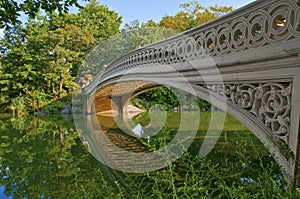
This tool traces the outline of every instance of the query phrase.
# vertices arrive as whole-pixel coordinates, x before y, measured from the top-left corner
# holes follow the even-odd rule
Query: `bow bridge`
[[[152,88],[165,85],[185,90],[209,102],[230,114],[251,130],[270,150],[290,181],[298,184],[300,155],[299,151],[300,101],[300,0],[270,0],[266,1],[260,0],[252,3],[218,19],[167,39],[133,51],[120,57],[112,62],[99,73],[89,85],[82,89],[85,96],[85,109],[87,113],[94,113],[111,109],[111,107],[121,112],[123,107],[131,97]]]

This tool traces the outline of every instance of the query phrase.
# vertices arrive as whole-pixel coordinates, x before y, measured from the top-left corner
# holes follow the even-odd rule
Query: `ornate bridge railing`
[[[208,56],[213,57],[216,65],[224,65],[262,59],[278,57],[296,53],[297,54],[300,48],[294,40],[300,36],[300,30],[299,23],[300,19],[299,2],[295,0],[267,1],[260,0],[248,5],[230,14],[186,32],[157,43],[137,50],[125,55],[114,61],[106,68],[100,78],[104,78],[117,73],[135,67],[152,65],[157,63],[162,64],[176,64],[188,61],[203,59]],[[272,46],[275,46],[270,49],[265,49]]]
[[[219,98],[220,103],[214,105],[231,104],[227,110],[230,113],[244,124],[266,143],[275,141],[271,151],[290,179],[297,180],[299,176],[299,134],[300,102],[300,0],[260,0],[252,3],[231,13],[206,24],[170,38],[133,51],[116,59],[100,72],[88,86],[84,88],[84,93],[92,98],[102,90],[111,87],[104,95],[110,96],[115,84],[123,78],[124,87],[122,95],[126,95],[126,81],[137,82],[159,78],[176,80],[178,72],[187,79],[201,97],[207,100],[212,101],[205,93],[213,93],[214,98]],[[97,104],[97,100],[89,100],[88,108]],[[153,80],[148,86],[153,88],[153,83],[159,83]],[[128,83],[128,93],[133,89]],[[143,84],[141,89],[147,89],[147,85]],[[289,152],[293,153],[294,157],[287,156]],[[220,96],[224,97],[223,101]]]

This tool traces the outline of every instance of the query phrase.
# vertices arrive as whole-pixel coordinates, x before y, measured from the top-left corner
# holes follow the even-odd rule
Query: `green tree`
[[[26,91],[31,90],[35,90],[38,82],[36,79],[37,75],[38,77],[37,70],[33,67],[36,66],[32,64],[34,59],[37,52],[33,51],[35,53],[30,53],[30,50],[27,45],[24,44],[26,40],[25,31],[22,27],[16,27],[8,31],[7,31],[5,36],[1,43],[2,43],[2,47],[7,49],[1,60],[2,64],[2,70],[3,76],[0,77],[1,84],[0,88],[4,98],[2,104],[6,109],[11,104],[14,108],[18,108],[18,102],[26,103],[23,97],[26,95]],[[22,98],[22,100],[12,100],[15,98]],[[20,103],[20,107],[24,105]]]
[[[183,8],[183,11],[178,12],[175,16],[165,16],[160,22],[160,26],[172,29],[181,32],[205,23],[232,11],[233,10],[232,6],[217,6],[217,5],[206,8],[202,6],[196,1],[194,0],[180,5],[181,8]]]
[[[182,32],[190,28],[190,24],[191,20],[190,16],[188,16],[185,12],[181,11],[182,12],[178,12],[175,16],[167,16],[163,17],[163,18],[160,22],[160,26],[181,32]]]
[[[77,57],[79,59],[71,61],[72,67],[71,71],[73,78],[77,76],[79,68],[82,64],[87,55],[92,52],[92,51],[98,43],[103,41],[119,33],[119,29],[122,22],[122,18],[114,11],[105,6],[100,4],[94,0],[89,4],[87,4],[84,8],[80,9],[78,14],[68,14],[58,15],[55,13],[49,14],[50,30],[54,30],[57,32],[58,29],[63,30],[68,29],[72,26],[73,28],[77,27],[77,30],[83,33],[73,34],[74,42],[68,42],[73,44],[77,42],[78,44],[81,43],[81,45],[76,45],[78,48],[72,51],[74,52],[80,52]],[[81,79],[77,77],[77,82],[81,80],[87,73],[91,73],[91,71],[84,70],[84,75],[81,67]],[[78,41],[78,35],[82,36],[79,43]],[[65,32],[69,34],[70,29]],[[61,47],[61,44],[58,45]],[[98,65],[101,63],[97,63]]]
[[[106,40],[99,43],[97,47],[93,49],[93,51],[87,57],[79,71],[79,77],[77,81],[82,83],[85,82],[86,76],[87,75],[95,76],[98,72],[108,65],[114,60],[119,57],[134,50],[155,42],[159,41],[174,35],[177,32],[163,28],[159,27],[153,20],[150,20],[146,23],[140,23],[137,19],[127,24],[125,24],[124,28],[120,32],[120,34],[117,34]]]
[[[28,22],[25,27],[16,25],[12,28],[5,31],[5,36],[0,42],[0,48],[3,56],[1,58],[1,70],[0,83],[1,97],[0,105],[2,109],[16,111],[20,113],[17,109],[21,107],[27,107],[29,111],[39,109],[48,103],[66,96],[73,87],[75,78],[79,67],[89,52],[93,49],[97,42],[102,40],[118,32],[121,22],[121,18],[114,12],[94,1],[84,7],[78,14],[62,14],[52,13],[45,16],[40,16]],[[89,18],[86,13],[93,14],[93,18]],[[22,106],[17,104],[22,102]],[[81,17],[86,14],[85,18]],[[103,25],[99,28],[100,23]],[[13,99],[18,98],[18,100]]]
[[[79,16],[82,20],[82,24],[81,28],[86,30],[92,32],[93,36],[98,40],[96,41],[102,41],[118,33],[119,33],[119,29],[122,22],[122,17],[121,17],[117,15],[119,14],[114,11],[109,9],[107,6],[101,5],[95,0],[92,0],[90,4],[87,4],[84,8],[80,10]]]
[[[0,28],[7,27],[21,23],[19,19],[17,18],[19,17],[21,12],[25,13],[27,15],[31,18],[35,18],[41,9],[42,10],[46,12],[59,11],[60,13],[62,12],[66,12],[68,11],[70,6],[82,7],[78,4],[77,0],[25,0],[21,1],[13,0],[1,0],[0,3]]]
[[[74,25],[84,30],[89,31],[98,42],[107,39],[113,35],[119,33],[119,29],[122,22],[122,18],[114,11],[109,9],[107,6],[99,4],[96,0],[91,0],[91,2],[84,7],[79,9],[79,13],[75,14],[71,14],[67,13],[63,14],[58,14],[55,12],[49,14],[50,29],[54,30],[58,28],[62,28],[68,25]]]
[[[66,95],[74,86],[74,80],[77,73],[78,68],[81,64],[86,54],[89,50],[89,46],[93,43],[95,39],[88,30],[81,29],[74,25],[67,25],[63,28],[59,28],[55,31],[51,31],[49,34],[52,45],[50,49],[50,67],[45,70],[46,74],[45,78],[51,85],[52,89],[52,93],[55,94],[56,99],[60,99],[62,96],[60,95]],[[66,93],[62,93],[65,91]]]

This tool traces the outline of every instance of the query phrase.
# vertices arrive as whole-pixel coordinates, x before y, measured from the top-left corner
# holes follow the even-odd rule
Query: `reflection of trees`
[[[42,118],[30,116],[17,118],[13,120],[9,117],[0,116],[0,186],[5,185],[5,193],[16,198],[122,198],[119,192],[127,198],[174,198],[174,194],[181,198],[201,198],[206,196],[224,198],[240,198],[254,194],[259,198],[268,198],[264,194],[276,195],[287,194],[280,183],[283,182],[277,166],[259,141],[247,130],[236,130],[244,128],[231,118],[227,119],[224,127],[225,131],[221,136],[217,145],[207,158],[199,159],[197,155],[202,142],[206,133],[207,125],[199,125],[199,131],[194,142],[189,149],[190,153],[186,153],[170,166],[158,171],[142,175],[120,174],[120,175],[96,161],[84,148],[74,129],[73,123],[66,121],[59,117]],[[176,133],[175,126],[179,124],[180,115],[176,114],[169,115],[173,122],[167,120],[166,127],[159,133],[151,138],[151,142],[145,142],[150,148],[155,150],[164,146],[172,140]],[[145,121],[145,125],[149,124],[149,118],[146,113],[133,119],[134,122]],[[240,183],[242,179],[253,179],[255,183]],[[210,114],[202,114],[201,119],[208,121]],[[112,181],[118,181],[119,187],[117,191],[113,185]],[[116,135],[120,130],[112,129]],[[111,181],[107,181],[108,176]]]
[[[39,118],[30,116],[26,117],[21,117],[11,121],[9,118],[0,119],[0,129],[1,133],[0,144],[0,183],[6,187],[5,191],[7,195],[13,196],[15,198],[37,198],[41,197],[50,198],[77,198],[83,195],[83,191],[92,194],[95,190],[100,189],[99,185],[104,184],[103,177],[99,171],[101,165],[87,153],[81,143],[77,133],[74,130],[73,123],[65,121],[61,118],[52,116],[51,118]]]

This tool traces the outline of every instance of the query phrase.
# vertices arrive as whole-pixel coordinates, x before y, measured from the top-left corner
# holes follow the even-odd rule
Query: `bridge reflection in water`
[[[125,118],[121,115],[110,116],[104,115],[97,115],[97,121],[103,131],[105,137],[110,140],[111,144],[108,143],[98,131],[90,131],[90,135],[82,134],[84,142],[89,151],[96,157],[104,158],[106,154],[117,169],[131,173],[136,173],[134,167],[144,164],[142,160],[133,159],[129,156],[124,157],[124,153],[120,149],[139,154],[150,153],[169,144],[176,135],[181,118],[181,113],[168,112],[166,120],[166,124],[156,135],[152,135],[150,139],[146,136],[137,136],[133,130],[136,126],[140,126],[147,133],[146,129],[152,124],[148,112],[139,115],[133,118]],[[254,181],[258,179],[262,172],[265,172],[262,166],[271,169],[275,181],[282,182],[283,178],[278,165],[261,142],[244,126],[236,120],[228,115],[226,115],[226,119],[223,131],[221,136],[217,137],[218,142],[211,152],[207,155],[206,160],[210,161],[214,164],[228,169],[228,173],[223,176],[235,174],[235,184],[245,180]],[[193,141],[190,147],[185,150],[193,156],[198,156],[199,151],[203,141],[206,137],[209,121],[212,114],[223,115],[227,113],[220,112],[205,112],[201,113],[199,124],[195,137],[190,137]],[[180,158],[176,163],[179,169],[182,161]],[[181,141],[188,139],[184,134]],[[158,161],[157,159],[151,159],[151,163]],[[151,167],[148,161],[145,167]],[[119,149],[117,150],[113,149],[116,145]],[[147,173],[140,173],[141,177]],[[194,129],[186,129],[187,135],[189,130]],[[159,167],[162,162],[158,162]],[[154,167],[158,165],[151,165]]]

